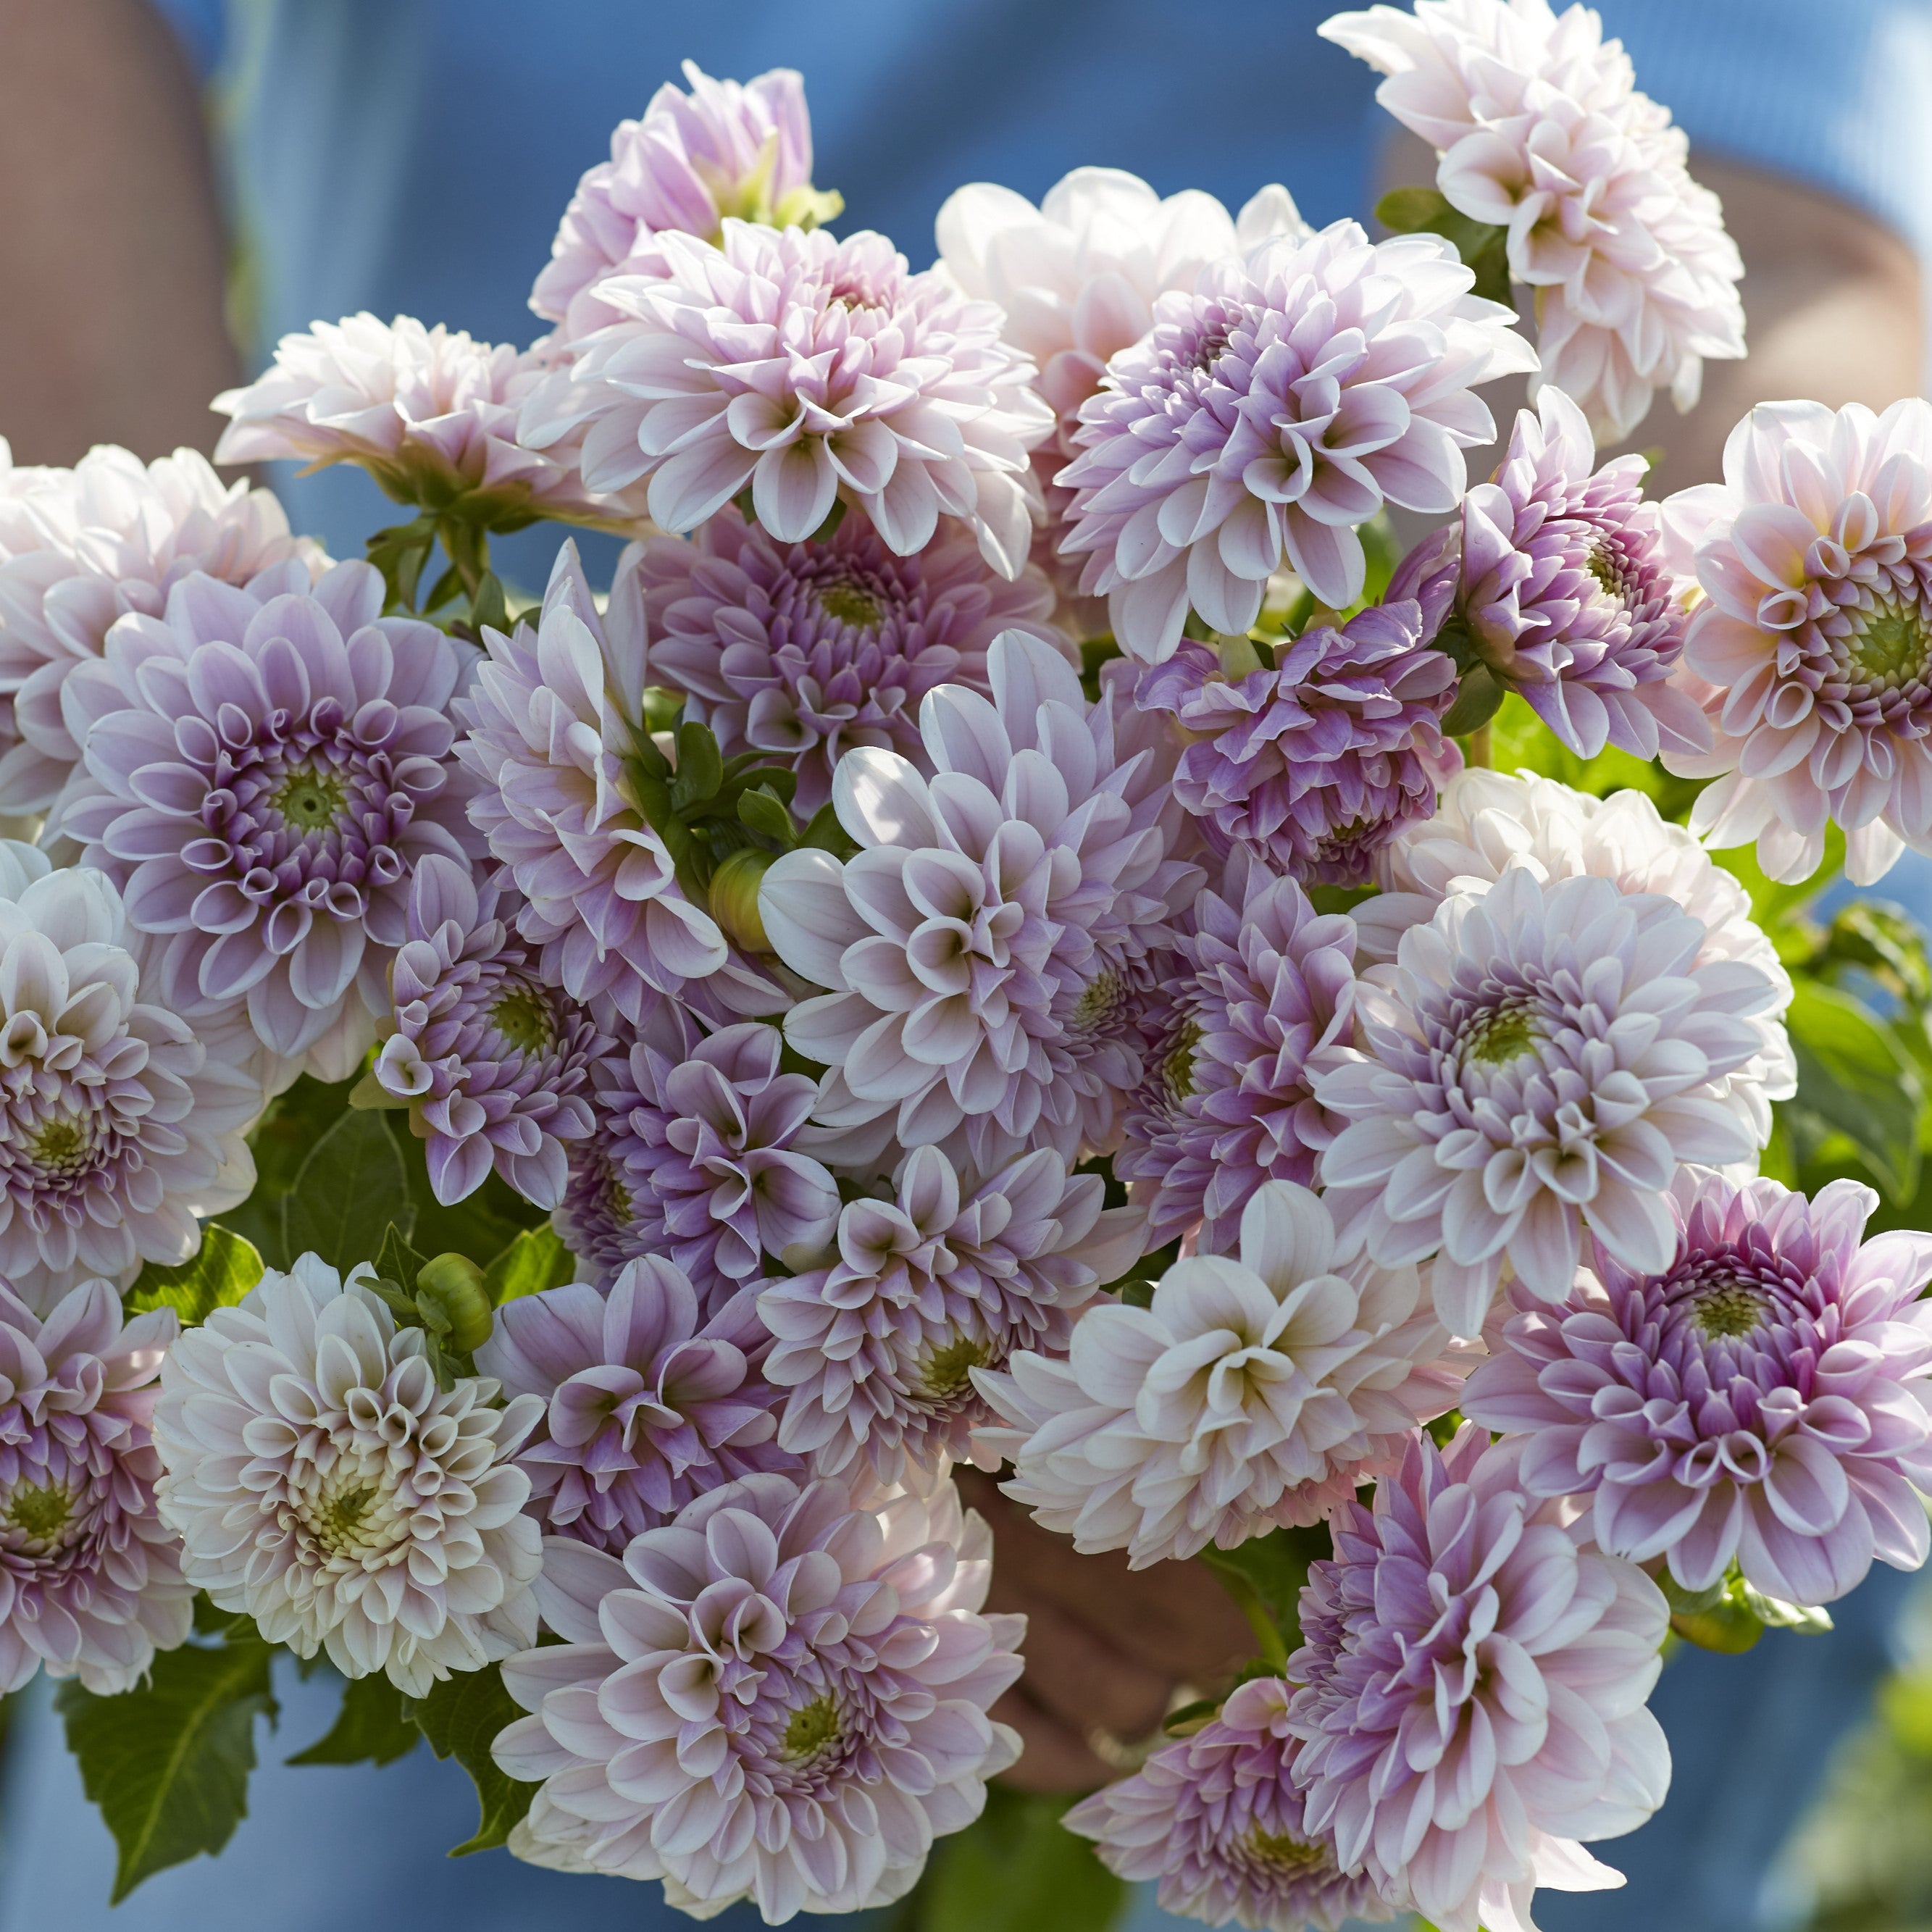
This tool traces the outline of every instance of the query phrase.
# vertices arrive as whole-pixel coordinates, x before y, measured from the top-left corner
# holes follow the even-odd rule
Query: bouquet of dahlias
[[[1034,1830],[998,1705],[1024,1669],[1024,1619],[986,1610],[994,1545],[950,1473],[969,1460],[1077,1552],[1211,1567],[1252,1621],[1256,1659],[1122,1753],[1117,1782],[1038,1814],[1064,1885],[1037,1922],[1104,1924],[1128,1878],[1192,1918],[1278,1931],[1412,1910],[1452,1932],[1526,1932],[1534,1888],[1619,1883],[1588,1851],[1664,1802],[1669,1755],[1646,1701],[1671,1637],[1739,1649],[1768,1624],[1816,1630],[1874,1562],[1922,1563],[1932,1470],[1932,1236],[1912,1233],[1932,1130],[1932,965],[1903,914],[1822,887],[1932,848],[1932,408],[1766,404],[1737,427],[1721,483],[1647,502],[1643,458],[1596,454],[1742,344],[1738,257],[1674,128],[1589,10],[1529,0],[1420,0],[1336,17],[1323,32],[1385,73],[1380,99],[1442,154],[1436,182],[1316,232],[1273,186],[1240,210],[1088,168],[1032,204],[970,185],[939,211],[937,267],[830,226],[797,75],[664,88],[581,182],[531,299],[552,332],[521,352],[404,318],[318,324],[234,393],[217,460],[359,464],[408,514],[345,561],[292,534],[274,496],[187,454],[0,474],[0,1686],[50,1675],[85,1782],[121,1844],[116,1895],[234,1830],[279,1648],[341,1680],[340,1718],[302,1762],[384,1764],[425,1738],[476,1782],[478,1850],[650,1882],[698,1917],[749,1898],[770,1923],[902,1901],[902,1924],[959,1924],[958,1891],[1040,1868],[988,1852]],[[602,588],[568,536],[539,598],[492,573],[489,538],[544,519],[630,539]],[[1497,436],[1484,387],[1532,377],[1492,476],[1472,484],[1463,454]]]

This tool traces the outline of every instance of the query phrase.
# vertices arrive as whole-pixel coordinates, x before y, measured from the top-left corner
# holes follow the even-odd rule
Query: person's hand
[[[1256,1647],[1247,1623],[1211,1574],[1198,1562],[1166,1562],[1133,1572],[1123,1553],[1080,1556],[1068,1538],[1044,1529],[1000,1492],[993,1478],[964,1466],[955,1472],[964,1499],[992,1526],[995,1554],[988,1608],[1027,1615],[1026,1675],[994,1708],[992,1716],[1018,1729],[1027,1748],[1006,1780],[1025,1790],[1070,1792],[1090,1789],[1119,1774],[1092,1747],[1096,1733],[1131,1743],[1156,1729],[1180,1688],[1204,1693],[1221,1688]]]

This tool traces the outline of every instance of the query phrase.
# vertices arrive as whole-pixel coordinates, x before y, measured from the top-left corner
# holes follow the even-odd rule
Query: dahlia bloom
[[[391,969],[392,1025],[373,1067],[376,1082],[385,1093],[409,1106],[412,1130],[427,1142],[427,1171],[437,1200],[451,1204],[476,1191],[494,1168],[519,1193],[547,1210],[561,1202],[566,1180],[566,1143],[588,1136],[595,1124],[589,1099],[592,1064],[613,1046],[580,1006],[540,976],[534,949],[513,931],[518,896],[434,854],[420,862],[411,886],[406,937]]]
[[[1218,655],[1210,646],[1184,640],[1168,660],[1142,675],[1136,695],[1142,707],[1172,711],[1191,738],[1176,771],[1175,791],[1216,850],[1224,855],[1237,844],[1304,884],[1358,884],[1366,878],[1374,854],[1406,824],[1432,814],[1438,786],[1461,766],[1460,754],[1439,727],[1456,694],[1456,668],[1448,656],[1425,642],[1420,605],[1405,602],[1369,607],[1338,628],[1315,626],[1282,647],[1279,663],[1233,680],[1222,675]]]
[[[509,1300],[498,1310],[494,1336],[476,1352],[476,1366],[512,1396],[537,1397],[544,1414],[514,1458],[532,1486],[527,1510],[545,1530],[620,1554],[634,1537],[666,1524],[697,1496],[750,1473],[796,1470],[798,1460],[775,1444],[774,1394],[752,1366],[748,1352],[766,1340],[744,1302],[705,1324],[690,1280],[668,1262],[647,1256],[626,1264],[606,1292],[580,1282]]]
[[[1050,622],[1054,592],[1040,572],[1028,566],[1010,583],[988,568],[970,536],[949,523],[921,552],[898,558],[862,518],[845,518],[830,541],[779,545],[728,506],[706,523],[688,542],[659,538],[646,544],[643,565],[654,679],[688,694],[687,714],[710,726],[726,758],[752,752],[789,763],[798,777],[794,807],[808,816],[831,798],[832,768],[845,751],[862,744],[919,756],[918,709],[927,693],[944,682],[987,692],[986,652],[997,634],[1021,628],[1065,652],[1066,642]]]
[[[1150,1306],[1096,1304],[1076,1323],[1066,1360],[1018,1353],[1004,1372],[975,1370],[974,1383],[1008,1426],[980,1431],[982,1451],[1016,1465],[1004,1491],[1084,1552],[1126,1548],[1133,1568],[1238,1545],[1277,1526],[1313,1524],[1399,1458],[1406,1430],[1454,1406],[1463,1370],[1413,1268],[1338,1262],[1335,1228],[1322,1199],[1293,1183],[1269,1181],[1241,1214],[1239,1258],[1198,1255],[1174,1264],[1156,1286]]]
[[[995,640],[988,657],[993,700],[957,686],[940,687],[922,706],[921,730],[933,779],[896,753],[859,748],[841,760],[833,783],[838,820],[862,849],[848,862],[809,848],[783,855],[764,877],[760,910],[772,947],[786,965],[829,993],[802,1001],[786,1016],[786,1036],[803,1055],[832,1069],[818,1118],[835,1130],[885,1124],[908,1148],[963,1134],[973,1164],[986,1173],[1030,1146],[1052,1146],[1071,1165],[1084,1145],[1105,1149],[1117,1136],[1119,1106],[1142,1077],[1138,1017],[1172,914],[1191,898],[1199,873],[1174,856],[1183,819],[1156,748],[1117,747],[1118,680],[1090,706],[1066,661],[1036,638],[1012,632]],[[1142,730],[1129,712],[1120,732]]]
[[[585,172],[566,209],[552,245],[552,259],[537,278],[530,301],[536,314],[561,324],[560,335],[573,340],[620,316],[598,298],[598,285],[614,273],[651,272],[651,238],[670,230],[717,242],[727,218],[776,226],[810,227],[837,215],[842,199],[812,187],[812,142],[802,77],[792,69],[775,69],[746,83],[712,79],[688,60],[682,63],[689,93],[667,82],[654,94],[642,119],[621,121],[610,137],[610,158]]]
[[[39,470],[18,500],[17,526],[0,532],[0,810],[22,815],[47,811],[82,755],[62,715],[62,689],[74,666],[101,656],[107,631],[130,610],[160,617],[173,585],[195,571],[244,586],[262,571],[299,556],[316,574],[324,561],[314,544],[292,538],[278,499],[244,481],[224,485],[200,453],[185,448],[146,465],[123,448],[104,446],[92,449],[72,470]]]
[[[1062,553],[1087,556],[1083,588],[1108,596],[1116,636],[1130,656],[1156,662],[1173,652],[1190,607],[1216,632],[1245,633],[1258,616],[1268,578],[1286,561],[1324,604],[1344,609],[1360,596],[1366,564],[1356,528],[1388,502],[1422,512],[1452,510],[1466,484],[1462,448],[1490,440],[1495,427],[1473,386],[1535,364],[1507,308],[1468,294],[1474,276],[1438,237],[1408,235],[1372,244],[1358,224],[1343,220],[1302,242],[1280,241],[1203,270],[1193,292],[1160,297],[1151,334],[1113,358],[1101,389],[1080,407],[1079,454],[1058,479],[1077,492]]]
[[[1148,1058],[1148,1072],[1129,1108],[1114,1170],[1150,1211],[1149,1246],[1157,1248],[1200,1224],[1197,1244],[1204,1252],[1223,1252],[1234,1244],[1241,1211],[1264,1181],[1278,1178],[1312,1186],[1319,1155],[1340,1125],[1314,1099],[1314,1082],[1354,1040],[1354,928],[1346,915],[1317,915],[1300,886],[1238,856],[1218,891],[1204,890],[1196,900],[1189,927],[1175,934],[1175,964],[1164,978],[1159,1010],[1165,1022]]]
[[[375,1016],[388,1011],[386,968],[404,938],[410,877],[423,857],[438,854],[466,867],[478,843],[466,823],[447,707],[461,672],[456,646],[432,625],[381,615],[383,580],[366,562],[338,563],[311,586],[305,566],[290,560],[238,587],[195,574],[170,590],[163,618],[132,613],[113,627],[104,658],[74,668],[64,694],[68,722],[86,759],[66,795],[57,826],[122,889],[130,924],[155,938],[160,982],[167,1005],[190,1018],[242,1006],[265,1045],[286,1057],[308,1052],[323,1078],[344,1078],[374,1037]]]
[[[951,1484],[860,1508],[840,1485],[764,1474],[710,1491],[617,1556],[556,1540],[548,1543],[539,1590],[544,1622],[566,1642],[509,1660],[502,1676],[512,1696],[532,1713],[499,1734],[494,1755],[510,1777],[542,1783],[511,1849],[537,1862],[664,1882],[668,1903],[701,1917],[748,1897],[768,1923],[784,1923],[800,1910],[844,1912],[890,1902],[911,1888],[936,1837],[961,1829],[980,1812],[986,1780],[1016,1760],[1019,1740],[986,1711],[1019,1674],[1022,1618],[980,1614],[990,1574],[991,1535],[978,1517],[964,1514]]]
[[[163,1353],[176,1335],[174,1312],[163,1310],[123,1322],[119,1298],[111,1283],[93,1279],[73,1288],[40,1319],[0,1282],[0,1690],[17,1691],[42,1667],[53,1678],[77,1676],[88,1692],[110,1696],[134,1688],[156,1654],[184,1642],[190,1628],[193,1588],[182,1576],[178,1544],[157,1515],[154,1486],[160,1471],[149,1430]]]
[[[764,1273],[766,1254],[815,1256],[830,1236],[839,1214],[838,1190],[828,1168],[796,1146],[812,1109],[818,1085],[808,1075],[780,1072],[782,1037],[776,1027],[751,1022],[723,1028],[701,1040],[649,1033],[626,1042],[593,1067],[595,1133],[573,1154],[571,1179],[556,1220],[559,1233],[601,1280],[638,1256],[664,1254],[692,1280],[706,1310],[714,1310]]]
[[[1510,276],[1536,290],[1543,382],[1573,395],[1610,440],[1622,440],[1642,420],[1657,388],[1668,388],[1680,412],[1697,402],[1704,358],[1742,356],[1742,262],[1723,225],[1720,202],[1687,173],[1687,140],[1664,108],[1636,90],[1631,66],[1618,41],[1604,43],[1597,12],[1576,4],[1558,16],[1544,0],[1417,0],[1413,14],[1383,5],[1330,19],[1318,31],[1386,75],[1376,98],[1396,119],[1438,150],[1438,189],[1462,214],[1504,228]]]
[[[1372,971],[1356,994],[1360,1048],[1316,1083],[1317,1099],[1348,1122],[1322,1155],[1321,1178],[1346,1241],[1389,1267],[1436,1256],[1432,1280],[1438,1312],[1454,1334],[1476,1335],[1506,1266],[1538,1298],[1558,1300],[1570,1292],[1586,1228],[1628,1267],[1653,1272],[1667,1267],[1674,1237],[1666,1192],[1679,1162],[1718,1166],[1754,1154],[1754,1109],[1725,1084],[1762,1046],[1759,1017],[1778,996],[1770,976],[1747,961],[1702,957],[1704,925],[1663,896],[1623,894],[1608,880],[1581,875],[1541,884],[1528,868],[1511,866],[1486,892],[1457,895],[1402,938],[1395,968]]]
[[[1932,848],[1932,404],[1914,398],[1895,403],[1880,416],[1857,404],[1835,412],[1808,401],[1759,404],[1736,426],[1726,446],[1724,484],[1700,486],[1669,499],[1665,514],[1704,593],[1690,618],[1683,659],[1713,731],[1708,752],[1666,758],[1673,772],[1718,779],[1698,796],[1690,826],[1718,847],[1756,841],[1759,862],[1774,880],[1800,882],[1820,867],[1827,821],[1845,828],[1848,876],[1867,884],[1885,874],[1905,845]]]
[[[1516,688],[1556,736],[1584,758],[1594,758],[1607,742],[1647,760],[1660,749],[1694,752],[1708,749],[1711,735],[1695,700],[1670,677],[1684,640],[1678,587],[1663,556],[1659,506],[1640,500],[1646,459],[1627,454],[1594,470],[1594,446],[1582,412],[1561,390],[1544,387],[1535,413],[1522,410],[1494,480],[1472,488],[1461,506],[1461,622],[1478,656],[1499,681]]]
[[[1382,890],[1354,909],[1361,964],[1394,961],[1405,930],[1432,919],[1446,897],[1484,890],[1511,866],[1526,868],[1541,882],[1587,874],[1610,880],[1622,892],[1667,897],[1705,926],[1696,961],[1743,962],[1771,982],[1775,997],[1751,1018],[1760,1036],[1756,1052],[1725,1078],[1725,1093],[1747,1111],[1753,1135],[1761,1144],[1771,1132],[1770,1102],[1790,1098],[1797,1089],[1796,1062],[1783,1018],[1794,992],[1772,944],[1752,920],[1749,895],[1733,875],[1716,866],[1691,832],[1664,819],[1651,798],[1632,789],[1600,800],[1547,778],[1473,769],[1459,776],[1442,792],[1434,818],[1407,827],[1377,856],[1376,879]]]
[[[124,1288],[147,1259],[170,1264],[186,1260],[200,1244],[197,1217],[236,1205],[253,1190],[255,1169],[242,1136],[264,1106],[256,1042],[236,1027],[196,1027],[176,1012],[112,884],[97,872],[50,869],[44,854],[9,842],[0,846],[0,1276],[24,1302],[44,1313],[80,1275],[104,1276]]]
[[[1580,1545],[1565,1527],[1562,1506],[1525,1496],[1518,1484],[1514,1451],[1466,1425],[1442,1453],[1422,1434],[1412,1438],[1399,1472],[1378,1484],[1372,1510],[1346,1500],[1334,1519],[1335,1558],[1313,1564],[1300,1600],[1304,1646],[1289,1658],[1288,1730],[1303,1742],[1291,1767],[1310,1833],[1331,1835],[1343,1868],[1362,1871],[1391,1904],[1414,1909],[1444,1931],[1531,1932],[1530,1898],[1538,1885],[1568,1890],[1606,1889],[1623,1882],[1578,1843],[1631,1831],[1662,1803],[1670,1772],[1666,1741],[1644,1702],[1656,1680],[1669,1613],[1661,1592],[1634,1564]]]
[[[1664,1557],[1679,1584],[1696,1591],[1718,1582],[1734,1559],[1751,1586],[1780,1600],[1810,1605],[1841,1597],[1864,1578],[1874,1556],[1903,1570],[1921,1567],[1929,1548],[1922,1492],[1932,1487],[1932,1306],[1917,1299],[1932,1273],[1932,1236],[1899,1232],[1861,1239],[1878,1196],[1851,1180],[1834,1180],[1812,1202],[1767,1179],[1744,1182],[1684,1172],[1672,1189],[1676,1250],[1663,1270],[1634,1271],[1601,1250],[1566,1299],[1551,1308],[1514,1301],[1493,1358],[1478,1366],[1462,1403],[1472,1420],[1522,1436],[1520,1480],[1531,1496],[1593,1497],[1591,1532],[1600,1548],[1640,1562]]]
[[[728,219],[718,246],[671,232],[658,236],[652,274],[615,276],[599,284],[599,297],[623,316],[581,344],[577,359],[533,393],[520,421],[524,439],[538,448],[581,434],[583,478],[590,488],[616,491],[647,477],[650,514],[663,530],[691,532],[748,488],[758,523],[776,542],[798,542],[814,534],[838,501],[865,515],[893,554],[910,556],[930,542],[942,514],[968,524],[994,569],[1015,578],[1026,560],[1030,536],[1029,451],[1052,430],[1052,412],[1031,387],[1032,365],[1001,341],[999,310],[966,299],[936,272],[915,274],[881,236],[765,228]]]
[[[735,958],[710,914],[685,896],[669,850],[632,801],[626,766],[644,730],[642,695],[649,677],[640,550],[628,548],[620,560],[605,610],[598,610],[573,542],[565,542],[554,566],[536,629],[520,624],[509,636],[484,628],[485,658],[470,690],[451,707],[465,730],[455,754],[478,781],[470,815],[526,902],[518,921],[522,935],[540,945],[542,976],[586,1004],[604,997],[634,1024],[658,994],[679,995],[700,980],[736,1010],[764,1011],[783,1003],[779,990]]]
[[[1128,1881],[1159,1881],[1158,1902],[1165,1911],[1220,1927],[1233,1921],[1251,1932],[1285,1932],[1305,1927],[1339,1932],[1344,1921],[1382,1922],[1394,1916],[1371,1882],[1361,1874],[1344,1874],[1336,1862],[1332,1836],[1311,1832],[1288,1765],[1298,1745],[1286,1727],[1292,1688],[1281,1679],[1261,1678],[1240,1684],[1215,1717],[1195,1734],[1162,1746],[1135,1772],[1076,1804],[1061,1820],[1067,1829],[1096,1840],[1096,1853],[1107,1867]]]
[[[538,1526],[523,1512],[530,1481],[509,1460],[543,1409],[535,1396],[496,1408],[496,1382],[471,1376],[440,1392],[418,1329],[398,1330],[390,1311],[364,1284],[373,1273],[364,1263],[346,1280],[311,1253],[285,1274],[271,1270],[238,1306],[220,1308],[173,1342],[164,1363],[152,1432],[164,1471],[157,1486],[162,1520],[183,1539],[184,1574],[222,1610],[252,1616],[265,1637],[308,1658],[320,1649],[351,1679],[382,1671],[404,1694],[419,1697],[453,1671],[472,1670],[535,1642],[537,1607],[530,1588],[541,1564]]]
[[[786,1392],[778,1440],[826,1474],[840,1474],[862,1455],[881,1481],[898,1481],[908,1459],[926,1468],[968,1454],[972,1430],[993,1414],[972,1383],[974,1369],[1002,1367],[1016,1349],[1064,1355],[1075,1316],[1102,1284],[1118,1279],[1141,1256],[1144,1218],[1132,1209],[1102,1210],[1104,1186],[1099,1174],[1072,1174],[1050,1149],[1022,1157],[982,1183],[958,1173],[938,1148],[922,1147],[906,1157],[891,1198],[848,1202],[838,1218],[836,1258],[766,1284],[757,1301],[758,1318],[777,1341],[762,1364],[765,1379]]]
[[[232,419],[218,444],[214,460],[226,464],[288,460],[317,467],[346,460],[366,469],[392,499],[494,527],[516,527],[536,517],[624,526],[641,520],[638,508],[586,490],[576,468],[574,444],[540,452],[518,441],[518,422],[524,403],[548,373],[542,351],[520,352],[400,316],[388,324],[365,312],[281,338],[269,368],[252,383],[219,394],[211,406]]]

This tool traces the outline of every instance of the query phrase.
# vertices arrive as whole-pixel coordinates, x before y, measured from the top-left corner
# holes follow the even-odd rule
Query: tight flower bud
[[[427,1317],[440,1316],[446,1324],[446,1336],[449,1346],[465,1353],[474,1352],[490,1337],[494,1312],[484,1285],[484,1271],[472,1261],[459,1253],[447,1251],[430,1259],[418,1274],[416,1303]]]
[[[767,938],[759,905],[760,882],[778,855],[758,848],[746,848],[730,854],[716,868],[710,887],[709,904],[712,917],[729,938],[746,951],[768,955],[773,950]]]

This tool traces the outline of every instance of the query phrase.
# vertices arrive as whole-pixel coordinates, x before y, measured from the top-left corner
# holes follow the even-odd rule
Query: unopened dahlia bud
[[[759,885],[778,855],[760,849],[748,848],[729,854],[714,873],[709,890],[709,908],[712,918],[728,939],[749,952],[769,954],[773,950],[767,938],[759,906]]]
[[[446,1325],[444,1332],[451,1346],[465,1352],[472,1352],[490,1338],[494,1315],[481,1268],[464,1255],[446,1251],[432,1258],[418,1273],[415,1299],[427,1317],[440,1317]]]

